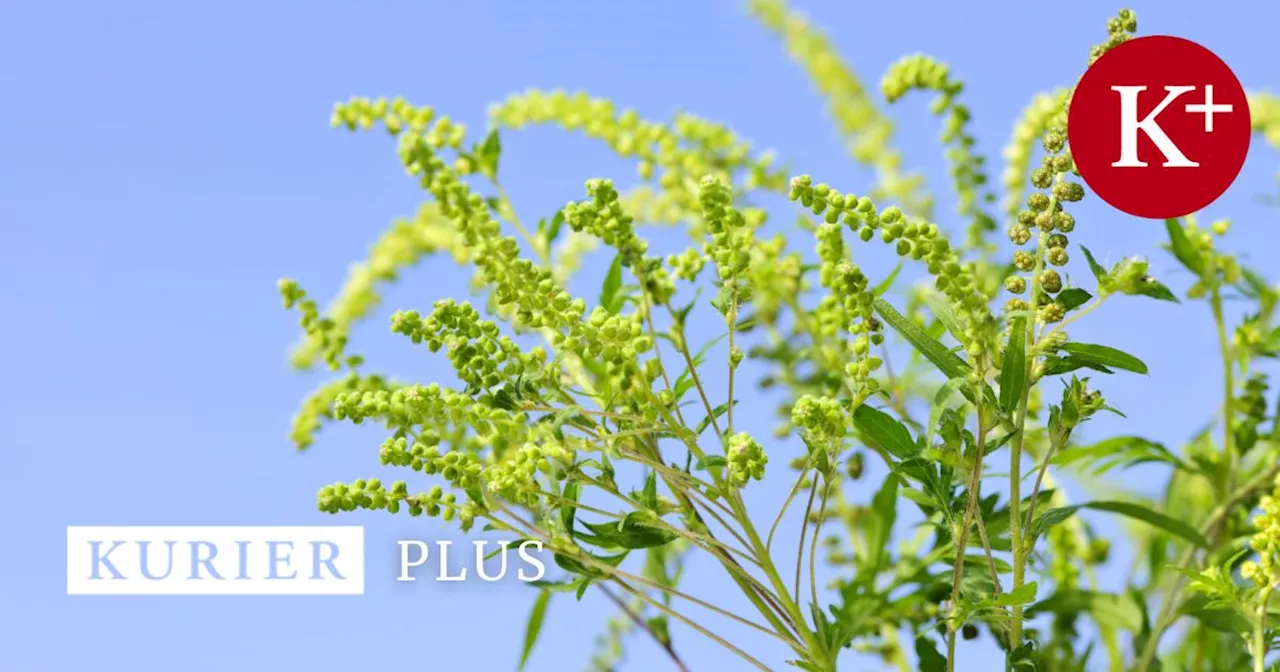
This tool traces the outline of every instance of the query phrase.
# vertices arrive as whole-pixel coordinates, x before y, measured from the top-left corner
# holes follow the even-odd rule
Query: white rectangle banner
[[[73,526],[67,528],[67,594],[76,595],[358,595],[364,594],[364,528],[357,526]]]

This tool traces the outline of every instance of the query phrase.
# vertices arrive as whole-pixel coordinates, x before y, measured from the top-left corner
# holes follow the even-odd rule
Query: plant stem
[[[1023,541],[1021,509],[1021,466],[1030,396],[1033,385],[1029,383],[1025,387],[1017,408],[1014,429],[1017,433],[1010,448],[1010,537],[1013,554],[1012,591],[1016,591],[1023,585],[1025,578],[1025,567],[1028,554]],[[1027,336],[1025,340],[1026,356],[1026,380],[1031,381],[1036,357],[1031,356],[1036,342],[1036,326],[1040,295],[1040,275],[1043,268],[1048,233],[1040,232],[1035,265],[1030,290],[1032,316],[1026,320]],[[1022,604],[1015,604],[1012,608],[1009,646],[1011,650],[1018,648],[1022,641]],[[1051,197],[1048,211],[1053,213],[1056,203],[1056,198]]]
[[[736,327],[737,307],[736,298],[731,301],[727,317],[728,331],[728,380],[727,384],[728,392],[726,417],[727,433],[732,436],[734,424],[734,394],[736,365],[733,359],[735,347],[735,335]]]
[[[643,619],[633,610],[602,583],[594,584],[638,627],[648,634],[661,646],[671,659],[673,663],[680,672],[690,672],[676,652],[670,640],[660,637],[650,624]]]
[[[1218,337],[1220,351],[1223,362],[1223,375],[1224,393],[1222,409],[1223,419],[1223,449],[1226,462],[1226,486],[1224,494],[1234,491],[1235,469],[1237,459],[1232,430],[1234,398],[1234,359],[1225,321],[1220,287],[1215,283],[1210,299]]]
[[[795,496],[801,488],[805,478],[806,470],[801,470],[799,475],[788,496],[784,502],[770,529],[766,542],[766,550],[771,549],[773,537],[779,525]]]
[[[613,579],[629,593],[644,601],[659,610],[689,626],[695,630],[741,657],[763,672],[772,672],[767,666],[724,639],[686,617],[655,600],[647,595],[642,591],[638,591],[619,579]]]
[[[819,604],[816,582],[816,557],[819,534],[824,520],[831,488],[831,483],[824,477],[822,481],[823,491],[817,519],[814,524],[814,529],[810,544],[809,557],[809,580],[812,603],[816,609]],[[820,627],[815,618],[814,628]]]
[[[961,579],[969,532],[977,507],[985,450],[986,430],[982,403],[977,403],[977,435],[974,462],[969,487],[968,499],[961,526],[955,540],[956,552],[953,571],[952,590],[947,628],[947,672],[955,672],[955,642],[956,632],[959,626],[955,619],[961,594]]]
[[[787,592],[787,588],[753,524],[739,493],[735,491],[731,494],[730,502],[742,523],[747,537],[760,560],[767,579],[777,593],[784,609],[790,615],[810,654],[814,657],[814,661],[826,664],[826,669],[834,671],[834,664],[826,659],[828,654],[815,638],[814,634],[806,625],[806,620],[796,603]]]
[[[809,517],[812,511],[813,506],[818,487],[818,473],[815,468],[813,479],[815,481],[811,484],[809,497],[802,520],[801,533],[797,548],[795,574],[795,585],[794,594],[799,601],[800,589],[800,585],[805,542],[809,524]]]
[[[1265,659],[1267,654],[1266,627],[1266,621],[1268,614],[1268,604],[1275,585],[1269,583],[1263,590],[1258,608],[1257,621],[1253,637],[1254,672],[1265,672]]]
[[[1032,530],[1034,523],[1034,516],[1039,494],[1050,463],[1057,449],[1061,444],[1065,444],[1068,437],[1057,438],[1051,434],[1050,439],[1050,445],[1040,465],[1030,498],[1025,529]],[[1031,542],[1028,546],[1028,551],[1032,550],[1034,543],[1034,537],[1031,537]]]

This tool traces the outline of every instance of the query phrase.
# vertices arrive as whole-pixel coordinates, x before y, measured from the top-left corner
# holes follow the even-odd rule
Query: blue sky
[[[377,432],[338,429],[304,456],[287,443],[287,424],[297,402],[319,379],[292,373],[283,356],[297,329],[279,304],[274,281],[287,274],[325,298],[391,218],[411,213],[422,197],[398,167],[393,144],[382,135],[352,136],[328,128],[331,104],[350,95],[401,95],[482,127],[487,103],[527,87],[582,89],[661,119],[682,108],[721,122],[820,179],[862,190],[870,176],[847,160],[808,82],[736,0],[384,2],[0,2],[0,280],[6,328],[0,330],[0,444],[6,457],[5,553],[0,555],[2,670],[55,671],[127,663],[137,670],[326,669],[412,664],[427,670],[512,670],[532,592],[514,582],[494,587],[394,583],[394,540],[454,535],[434,522],[380,515],[329,518],[314,511],[318,486],[376,473]],[[71,598],[64,595],[64,528],[71,524],[335,524],[366,524],[370,565],[367,595],[359,598]],[[996,161],[1015,117],[1036,92],[1072,83],[1117,5],[1102,2],[1042,3],[845,2],[812,0],[803,4],[870,85],[901,55],[921,50],[947,61],[965,82],[981,148]],[[1212,330],[1203,308],[1134,300],[1105,309],[1073,335],[1133,351],[1151,365],[1151,376],[1109,379],[1104,390],[1129,418],[1098,426],[1176,442],[1206,421],[1219,392]],[[1182,35],[1217,51],[1250,90],[1277,89],[1272,48],[1280,5],[1260,0],[1220,4],[1166,0],[1136,3],[1142,33]],[[504,180],[521,213],[547,213],[577,197],[587,177],[631,178],[634,170],[589,141],[544,129],[505,138]],[[447,375],[446,362],[385,333],[385,313],[465,292],[464,275],[444,262],[413,272],[357,336],[374,365],[428,379]],[[1280,214],[1254,197],[1275,191],[1276,153],[1256,143],[1240,179],[1207,216],[1233,216],[1238,250],[1277,249]],[[530,669],[560,672],[581,667],[609,609],[591,596],[578,606],[558,595]],[[1156,252],[1163,228],[1092,203],[1079,207],[1076,238],[1102,257]],[[918,96],[900,104],[897,142],[910,164],[927,171],[944,213],[951,211],[935,124]],[[678,645],[692,669],[736,669],[720,650],[678,629]],[[713,600],[731,588],[704,559],[690,570]],[[666,669],[656,647],[637,638],[630,669]],[[772,511],[787,485],[780,479],[758,491],[759,511]],[[1187,284],[1160,255],[1154,265],[1176,289]],[[862,255],[871,271],[891,268],[881,250]],[[764,645],[754,651],[777,666],[786,652]],[[961,670],[986,670],[977,646]],[[850,657],[848,669],[876,670],[874,663]]]

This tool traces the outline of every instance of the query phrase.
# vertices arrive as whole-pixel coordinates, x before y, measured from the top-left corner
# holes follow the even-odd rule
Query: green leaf
[[[903,424],[886,413],[864,404],[855,409],[853,416],[854,425],[862,434],[864,439],[901,459],[908,459],[918,454],[921,449],[912,438],[909,431]]]
[[[501,144],[498,129],[492,129],[477,152],[477,159],[481,172],[491,180],[496,180],[498,169],[499,158],[501,151]]]
[[[637,511],[633,511],[620,521],[613,521],[595,524],[583,522],[584,526],[591,530],[602,545],[633,550],[663,546],[676,538],[676,533],[654,525],[647,514]]]
[[[1082,361],[1103,366],[1109,368],[1125,370],[1141,374],[1148,374],[1148,366],[1137,358],[1122,351],[1108,346],[1072,342],[1061,345],[1060,349]]]
[[[695,470],[707,470],[711,468],[727,466],[727,459],[721,455],[706,455],[696,461]]]
[[[1050,613],[1062,615],[1068,615],[1080,613],[1090,615],[1100,626],[1126,630],[1132,632],[1139,632],[1142,626],[1142,614],[1136,605],[1130,600],[1114,594],[1080,590],[1060,590],[1029,608],[1026,614],[1029,619],[1040,613]]]
[[[903,315],[882,299],[876,298],[874,304],[875,310],[894,330],[898,332],[919,352],[949,378],[965,377],[969,372],[968,365],[939,341],[931,337],[911,320]]]
[[[873,293],[877,297],[885,294],[890,289],[900,273],[903,267],[903,263],[899,262],[891,273],[874,288]]]
[[[1114,373],[1112,370],[1104,366],[1073,356],[1062,357],[1050,356],[1045,357],[1045,376],[1058,375],[1075,371],[1082,368],[1086,368],[1108,374]]]
[[[710,426],[714,419],[718,419],[726,413],[730,407],[730,404],[724,403],[714,408],[712,414],[706,416],[700,421],[695,430],[697,435],[700,435]],[[731,404],[735,406],[740,402],[736,399]]]
[[[1171,252],[1185,267],[1198,277],[1203,276],[1203,258],[1186,235],[1181,223],[1176,219],[1171,218],[1165,220],[1166,228],[1169,236]]]
[[[1003,607],[1026,604],[1031,602],[1035,599],[1038,589],[1037,581],[1030,581],[1008,592],[1003,593],[991,599],[987,604],[988,606],[999,607]]]
[[[646,478],[641,498],[645,506],[652,511],[657,511],[659,506],[657,487],[656,471],[650,470]]]
[[[502,554],[514,548],[518,548],[524,543],[528,541],[537,541],[529,538],[518,538],[505,544],[499,543],[498,547],[484,556],[483,560],[487,561],[492,558]]]
[[[1151,278],[1145,278],[1132,293],[1160,300],[1180,303],[1176,296],[1163,284]]]
[[[1117,466],[1126,468],[1140,464],[1155,462],[1166,463],[1184,471],[1195,472],[1194,468],[1176,456],[1162,444],[1137,436],[1116,436],[1088,446],[1075,446],[1059,451],[1053,459],[1054,465],[1063,466],[1079,463],[1086,465],[1089,472],[1094,475],[1100,475]]]
[[[896,511],[898,487],[900,478],[892,472],[887,474],[881,487],[873,497],[871,504],[872,516],[865,518],[868,528],[866,534],[866,547],[871,555],[868,571],[875,571],[884,566],[888,558],[889,543],[896,519]]]
[[[961,325],[952,306],[944,296],[937,292],[927,290],[923,295],[923,299],[933,315],[958,342],[963,342],[964,330]]]
[[[528,583],[529,586],[540,589],[544,589],[553,592],[572,592],[576,590],[580,581],[567,581],[559,582],[543,580],[539,579]]]
[[[572,534],[576,506],[562,505],[560,509],[560,517],[566,531]],[[562,495],[567,501],[577,502],[580,490],[579,481],[573,480],[564,487]]]
[[[585,564],[567,555],[555,553],[553,558],[557,565],[567,571],[591,579],[605,577],[605,573],[594,566]],[[597,561],[616,568],[626,557],[629,551],[610,556],[599,556],[582,551],[584,555],[588,555]],[[575,537],[584,537],[589,535],[576,534]]]
[[[616,315],[623,305],[619,292],[622,284],[622,257],[620,252],[614,259],[604,280],[600,298],[600,305],[611,314]]]
[[[1033,535],[1037,537],[1052,526],[1067,519],[1078,510],[1084,508],[1115,513],[1144,522],[1185,540],[1203,549],[1210,549],[1210,543],[1194,528],[1182,521],[1168,516],[1136,503],[1120,501],[1097,501],[1049,510],[1035,522]]]
[[[939,653],[933,641],[925,636],[920,636],[915,639],[915,648],[920,672],[945,672],[947,664],[946,658]]]
[[[1085,246],[1080,246],[1085,256],[1089,266],[1093,274],[1098,281],[1101,282],[1108,276],[1107,270],[1100,264],[1096,260],[1090,251]]]
[[[527,623],[522,655],[519,663],[518,670],[523,670],[530,656],[541,631],[545,616],[552,592],[548,590],[542,590],[533,605]]]
[[[565,216],[562,210],[558,210],[551,220],[544,235],[548,249],[557,239],[565,221]]]
[[[1063,290],[1056,296],[1055,301],[1065,311],[1070,311],[1088,302],[1093,296],[1087,291],[1080,288],[1068,288]]]
[[[1218,608],[1216,609],[1202,609],[1185,611],[1184,614],[1200,621],[1206,626],[1218,631],[1235,635],[1246,635],[1251,633],[1254,627],[1250,620],[1234,608]]]
[[[1013,412],[1019,405],[1026,389],[1027,378],[1026,353],[1026,318],[1017,318],[1012,321],[1000,378],[1000,393],[999,400],[1000,408],[1006,412]]]

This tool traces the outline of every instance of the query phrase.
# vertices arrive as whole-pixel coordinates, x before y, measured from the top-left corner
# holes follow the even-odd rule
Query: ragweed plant
[[[916,53],[892,64],[874,95],[811,23],[780,0],[752,0],[749,11],[780,39],[823,96],[853,159],[878,176],[862,189],[789,174],[726,127],[686,113],[661,122],[584,93],[528,90],[494,104],[482,136],[433,109],[401,100],[354,98],[335,107],[332,124],[355,131],[381,128],[395,140],[401,165],[430,197],[413,219],[395,222],[324,310],[294,280],[281,280],[280,291],[305,332],[292,357],[301,369],[323,362],[337,376],[304,401],[294,421],[293,442],[305,450],[327,422],[375,423],[386,430],[378,460],[406,480],[369,477],[320,489],[320,511],[387,510],[542,542],[558,575],[539,582],[523,651],[528,658],[552,595],[600,590],[618,610],[589,665],[610,670],[622,659],[627,636],[649,636],[684,670],[675,634],[707,637],[753,668],[768,670],[748,642],[719,635],[712,620],[730,621],[788,647],[791,665],[814,672],[835,670],[845,649],[875,654],[893,669],[955,670],[958,638],[990,637],[1010,670],[1264,670],[1280,624],[1270,602],[1280,578],[1280,431],[1262,363],[1280,354],[1276,287],[1221,247],[1229,221],[1167,220],[1168,252],[1195,280],[1180,300],[1138,255],[1104,267],[1083,243],[1099,236],[1071,212],[1088,193],[1077,174],[1064,128],[1071,88],[1037,94],[1016,123],[998,186],[972,133],[961,79],[934,57]],[[1141,300],[1203,304],[1219,343],[1222,380],[1216,423],[1177,450],[1128,434],[1082,443],[1081,426],[1114,409],[1104,395],[1107,376],[1148,372],[1140,358],[1115,348],[1072,339],[1067,328],[1109,303]],[[534,224],[519,217],[500,180],[503,134],[547,124],[600,141],[636,164],[636,186],[595,176],[561,209]],[[455,379],[420,384],[372,372],[349,341],[352,326],[379,306],[381,287],[428,260],[472,269],[469,295],[395,312],[390,330],[448,361]],[[959,209],[940,219],[919,175],[905,171],[884,106],[916,93],[933,95]],[[1069,501],[1061,476],[1085,480],[1140,463],[1169,474],[1163,502],[1128,493],[1097,501]],[[1112,553],[1080,510],[1129,519],[1140,566],[1125,586],[1108,592],[1096,575]],[[740,590],[750,611],[708,601],[680,579],[694,554],[718,564],[724,581]],[[781,423],[772,437],[745,431],[734,410],[750,386],[770,391]],[[854,259],[860,245],[924,274],[916,286],[894,289],[897,272],[875,279]],[[568,290],[586,255],[602,251],[613,258],[597,298]],[[1081,59],[1081,69],[1137,31],[1136,15],[1124,9],[1106,23],[1106,37]],[[1256,132],[1280,144],[1277,100],[1262,93],[1251,98]],[[655,253],[643,229],[679,226],[688,236],[678,252]],[[765,479],[785,481],[788,495],[778,511],[763,511],[752,495]],[[782,220],[758,204],[771,195],[793,202],[799,218]],[[787,521],[800,526],[798,545],[774,543]],[[1242,320],[1228,319],[1228,299],[1249,305]],[[1073,263],[1089,281],[1078,286],[1066,272]],[[894,368],[888,357],[897,348],[910,351]],[[819,586],[817,562],[835,579]]]

